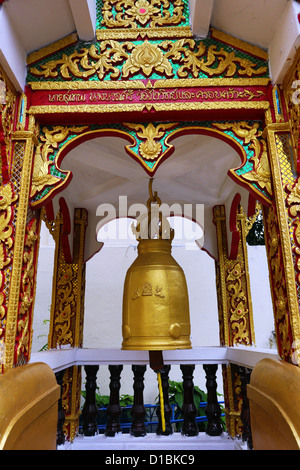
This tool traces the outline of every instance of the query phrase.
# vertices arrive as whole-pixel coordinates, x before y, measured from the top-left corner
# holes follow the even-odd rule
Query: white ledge
[[[132,351],[117,349],[110,349],[66,348],[32,353],[30,363],[42,362],[48,364],[55,373],[72,366],[87,365],[139,365],[149,364],[149,355],[148,351]],[[164,363],[169,365],[182,364],[225,364],[234,363],[245,367],[252,368],[261,360],[267,357],[274,359],[280,359],[276,351],[272,349],[261,349],[253,347],[227,347],[207,347],[195,348],[188,350],[173,350],[163,351],[163,355]]]

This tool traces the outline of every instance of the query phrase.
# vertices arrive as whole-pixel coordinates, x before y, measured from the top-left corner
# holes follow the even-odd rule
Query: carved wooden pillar
[[[216,266],[217,289],[220,331],[220,341],[222,345],[231,346],[240,344],[245,345],[251,345],[254,341],[254,335],[253,318],[250,286],[248,262],[245,227],[245,222],[246,218],[242,211],[237,216],[237,224],[240,236],[238,250],[236,259],[229,259],[227,245],[225,207],[217,205],[214,209],[214,221],[217,231],[218,250],[219,260]]]
[[[85,284],[85,271],[84,254],[85,232],[87,221],[87,212],[83,209],[76,209],[74,216],[74,234],[73,259],[71,263],[67,263],[65,260],[62,241],[63,225],[63,220],[59,214],[52,229],[52,233],[56,244],[55,249],[52,294],[52,299],[48,345],[49,349],[59,348],[68,345],[72,347],[82,347],[83,335],[84,300]],[[78,432],[80,409],[81,377],[81,367],[75,366],[67,369],[64,378],[64,386],[63,405],[65,413],[65,421],[64,430],[69,439],[72,441]]]
[[[278,353],[284,361],[291,362],[300,366],[300,328],[299,305],[300,279],[299,273],[300,259],[299,214],[299,187],[299,177],[296,177],[294,169],[297,164],[291,152],[291,140],[289,123],[274,123],[267,124],[265,131],[268,143],[270,167],[274,191],[274,198],[272,206],[264,209],[264,215],[266,246],[269,266],[270,280]]]
[[[13,349],[14,351],[15,319],[12,314],[10,320],[13,324],[7,323],[7,313],[11,284],[12,266],[14,257],[15,241],[15,232],[17,216],[17,210],[19,203],[19,196],[21,183],[22,165],[25,149],[24,142],[20,142],[20,152],[17,152],[18,148],[17,143],[12,141],[12,135],[16,129],[15,122],[18,98],[16,91],[8,79],[0,64],[1,95],[0,104],[0,195],[1,202],[0,211],[1,222],[0,227],[0,374],[5,371],[5,361],[9,359],[6,369],[10,369],[14,364]],[[7,356],[5,341],[6,331],[12,329],[6,338],[10,337],[9,352]]]
[[[146,431],[145,421],[146,411],[144,405],[143,393],[144,387],[144,375],[146,370],[146,366],[133,365],[132,370],[134,374],[134,381],[133,385],[134,393],[134,402],[131,411],[132,420],[132,424],[130,433],[135,437],[146,436]]]
[[[216,373],[219,365],[209,364],[207,365],[203,365],[206,375],[207,399],[207,404],[205,410],[208,421],[207,426],[206,433],[211,436],[217,436],[221,435],[223,431],[222,426],[220,420],[221,414],[221,410],[220,406],[218,402],[217,393],[217,388]]]
[[[181,434],[188,436],[194,436],[198,435],[198,429],[197,424],[195,419],[197,414],[197,410],[194,401],[193,391],[194,389],[193,378],[193,374],[195,367],[194,365],[179,365],[182,371],[183,381],[183,386],[184,394],[182,411],[183,415],[183,424]]]
[[[120,421],[121,411],[121,407],[119,401],[120,380],[120,376],[123,369],[123,365],[114,366],[110,365],[109,368],[111,374],[110,379],[110,400],[107,409],[108,420],[105,432],[105,435],[111,437],[115,436],[115,434],[121,431]]]
[[[82,411],[83,425],[83,434],[86,436],[92,436],[97,434],[98,430],[97,421],[97,417],[98,409],[96,403],[96,394],[95,394],[97,386],[96,382],[99,366],[88,365],[84,367],[86,374],[86,381],[85,388],[86,392],[85,403]]]
[[[254,330],[250,286],[247,251],[245,225],[246,218],[241,209],[237,215],[237,225],[239,232],[239,241],[236,259],[229,259],[227,244],[226,225],[225,210],[224,206],[216,206],[214,209],[214,222],[216,226],[219,259],[216,263],[216,278],[219,318],[220,344],[225,346],[244,345],[251,345],[254,341]],[[235,374],[232,374],[232,367],[229,365],[223,367],[224,395],[227,430],[233,437],[241,434],[242,424],[240,414],[241,407],[236,405],[240,400],[236,395],[237,388],[234,384],[236,380]]]
[[[173,433],[171,422],[172,410],[171,406],[169,402],[169,373],[171,366],[165,364],[161,372],[161,377],[163,394],[164,406],[165,430],[164,432],[162,429],[162,425],[160,408],[161,407],[160,403],[157,408],[158,422],[158,426],[155,434],[162,435],[169,435]]]
[[[21,94],[20,101],[24,101],[24,113],[22,113],[22,121],[18,123],[16,131],[12,133],[12,168],[9,182],[1,190],[1,219],[4,224],[1,228],[2,233],[1,237],[0,258],[1,269],[9,267],[6,272],[2,271],[0,280],[3,291],[1,298],[2,305],[0,316],[0,336],[5,342],[5,350],[2,355],[4,372],[14,367],[27,363],[30,357],[32,338],[32,327],[35,292],[37,261],[39,242],[40,220],[40,211],[32,211],[29,206],[30,196],[32,164],[37,143],[35,123],[33,118],[27,119],[26,114],[26,101],[25,96]]]

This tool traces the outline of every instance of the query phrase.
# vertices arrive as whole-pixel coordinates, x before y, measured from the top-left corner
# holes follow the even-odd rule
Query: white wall
[[[126,240],[121,247],[119,243],[109,243],[87,263],[84,329],[84,347],[121,348],[122,305],[123,287],[126,271],[137,256],[136,246],[130,240],[131,246],[126,246]],[[204,252],[197,248],[193,249],[188,244],[188,249],[175,242],[171,253],[185,272],[189,293],[191,325],[191,338],[193,347],[219,345],[219,333],[214,261]],[[265,247],[248,247],[251,286],[257,347],[269,347],[269,337],[274,326],[265,251]],[[34,334],[32,351],[37,351],[47,342],[48,324],[44,325],[42,320],[50,318],[51,293],[54,250],[53,240],[43,225],[42,231],[38,269],[37,288],[34,321]],[[153,403],[157,394],[156,376],[153,371],[148,369],[145,376],[145,403]],[[132,394],[132,370],[127,365],[122,373],[121,394]],[[106,367],[102,367],[97,376],[101,394],[109,394],[109,373]],[[201,366],[197,366],[194,377],[194,384],[205,390],[205,377]],[[181,372],[179,368],[173,368],[170,376],[171,380],[182,381]],[[219,391],[222,393],[221,369],[218,374]]]

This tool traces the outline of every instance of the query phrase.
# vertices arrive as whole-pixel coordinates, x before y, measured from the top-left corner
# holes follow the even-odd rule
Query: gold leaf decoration
[[[253,150],[253,155],[250,159],[253,163],[253,170],[242,175],[242,178],[255,183],[262,189],[265,189],[269,195],[273,195],[271,176],[266,143],[264,139],[262,139],[262,131],[259,130],[259,124],[257,123],[250,124],[245,121],[239,121],[241,122],[227,123],[215,123],[215,126],[222,130],[231,129],[237,137],[243,140],[245,144],[250,144],[248,148]]]
[[[45,152],[41,152],[41,143],[37,148],[34,160],[33,172],[32,176],[31,191],[30,196],[33,197],[36,193],[40,191],[46,186],[50,186],[56,184],[61,179],[48,173],[48,169],[52,162],[44,159]]]
[[[41,191],[47,186],[53,186],[61,180],[60,178],[49,173],[49,167],[54,164],[49,159],[49,155],[53,154],[54,150],[58,148],[59,144],[63,142],[71,133],[79,134],[89,127],[85,126],[53,126],[51,130],[45,126],[42,130],[44,134],[40,136],[40,139],[43,143],[38,144],[36,151],[33,168],[30,197],[33,198],[37,193]]]
[[[170,12],[170,2],[166,0],[105,0],[102,10],[102,25],[108,28],[128,28],[135,29],[141,26],[145,27],[148,23],[151,28],[159,26],[169,26],[180,23],[186,19],[183,14],[184,4],[182,0],[173,0],[173,13]],[[115,8],[115,13],[113,12],[113,8]]]
[[[139,138],[146,140],[139,145],[139,151],[142,157],[146,160],[153,161],[157,159],[161,152],[162,146],[160,142],[155,142],[155,139],[162,139],[167,129],[168,130],[176,125],[176,123],[159,124],[156,128],[151,122],[147,127],[141,124],[128,123],[124,123],[125,126],[136,131]]]
[[[7,256],[7,249],[11,248],[13,244],[12,233],[13,235],[13,227],[11,223],[13,212],[12,204],[19,198],[14,194],[13,189],[11,184],[6,185],[1,187],[0,192],[0,268],[1,270],[10,263],[11,260],[9,256]]]
[[[145,42],[135,47],[128,59],[125,63],[123,67],[123,76],[128,77],[130,73],[134,74],[140,70],[148,77],[154,70],[163,74],[165,73],[168,76],[172,76],[173,72],[172,67],[170,63],[159,48],[158,45],[150,43],[149,41],[145,41]]]
[[[168,77],[173,77],[176,73],[174,66],[180,65],[177,73],[179,78],[184,78],[191,74],[194,78],[198,78],[201,71],[210,77],[218,76],[229,77],[236,75],[249,77],[262,75],[267,72],[267,67],[258,67],[257,64],[247,59],[236,56],[235,51],[227,52],[222,48],[218,51],[216,45],[206,46],[203,41],[196,43],[193,39],[183,38],[175,41],[165,40],[158,44],[147,40],[139,44],[128,41],[122,43],[115,40],[108,40],[100,42],[100,51],[93,45],[89,48],[84,48],[69,55],[63,54],[62,58],[48,61],[39,68],[35,67],[30,68],[30,73],[36,76],[41,76],[45,78],[57,78],[61,73],[61,77],[68,80],[71,76],[83,79],[87,79],[96,75],[100,81],[110,74],[110,78],[116,79],[122,76],[125,78],[141,71],[148,77],[154,71]]]

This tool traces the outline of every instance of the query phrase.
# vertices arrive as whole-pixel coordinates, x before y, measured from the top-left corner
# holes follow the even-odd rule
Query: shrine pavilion
[[[300,169],[300,1],[293,0],[48,0],[0,0],[0,288],[0,450],[181,450],[196,455],[198,450],[300,450],[300,190],[298,173]],[[123,303],[109,322],[108,301],[99,301],[97,316],[123,335],[119,347],[104,348],[100,337],[96,347],[84,346],[84,323],[87,318],[85,293],[87,286],[86,270],[96,256],[103,268],[118,270],[122,260],[100,258],[106,242],[100,236],[108,221],[130,218],[138,246],[136,258],[124,277]],[[190,338],[189,287],[183,270],[171,255],[174,232],[169,223],[173,216],[192,220],[202,231],[195,243],[212,261],[216,311],[205,312],[200,299],[192,318],[208,337],[211,321],[218,330],[218,343],[212,346]],[[256,286],[262,297],[269,294],[276,348],[256,347],[254,313],[263,320],[267,313],[264,307],[253,303],[246,236],[259,216],[263,222],[267,287]],[[45,227],[54,244],[54,259],[51,277],[51,304],[47,346],[41,351],[33,351],[33,321],[40,304],[37,276],[42,254],[40,247],[41,227]],[[143,396],[145,370],[151,370],[158,389],[157,427],[149,430]],[[110,371],[110,395],[102,434],[99,429],[96,388],[101,365]],[[120,389],[125,365],[132,369],[132,392],[131,423],[127,433],[121,422]],[[175,426],[169,391],[175,365],[182,371],[182,398],[179,425]],[[199,421],[194,375],[200,367],[206,378],[205,417]],[[221,374],[223,401],[222,405],[217,392],[216,374]]]

